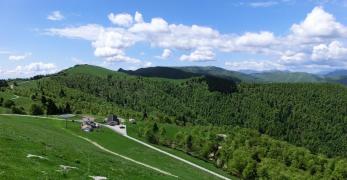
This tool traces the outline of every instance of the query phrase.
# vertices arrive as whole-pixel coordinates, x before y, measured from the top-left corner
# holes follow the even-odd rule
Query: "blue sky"
[[[343,0],[306,1],[284,0],[265,0],[233,1],[229,0],[209,1],[188,0],[162,1],[157,0],[135,1],[97,0],[99,1],[69,0],[50,1],[44,0],[1,0],[0,5],[0,78],[26,77],[38,74],[52,73],[76,64],[85,63],[108,67],[115,70],[119,68],[132,69],[150,66],[186,66],[191,65],[204,66],[213,65],[232,70],[283,70],[313,72],[328,71],[336,69],[347,68],[347,1]]]

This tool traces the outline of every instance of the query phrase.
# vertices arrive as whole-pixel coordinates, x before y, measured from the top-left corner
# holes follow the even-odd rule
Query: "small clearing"
[[[98,176],[88,176],[90,177],[94,180],[107,180],[107,178],[106,177]]]
[[[42,156],[30,154],[29,154],[25,157],[29,158],[33,158],[46,159],[47,161],[48,158]]]

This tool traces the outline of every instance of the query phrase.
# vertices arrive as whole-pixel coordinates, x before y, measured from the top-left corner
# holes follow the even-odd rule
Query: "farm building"
[[[111,126],[119,125],[120,123],[120,121],[116,115],[112,114],[113,115],[109,115],[106,121],[107,124]]]
[[[94,128],[99,128],[99,125],[98,124],[94,122],[94,118],[90,117],[83,117],[81,125],[81,129],[86,132],[90,132],[93,131]]]

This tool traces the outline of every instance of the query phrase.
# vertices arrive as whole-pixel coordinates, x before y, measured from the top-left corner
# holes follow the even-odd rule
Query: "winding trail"
[[[177,160],[185,163],[203,171],[210,174],[215,176],[221,179],[228,180],[232,180],[229,178],[212,171],[193,163],[182,158],[162,150],[158,148],[146,143],[142,141],[127,135],[121,134],[124,137],[143,145],[156,151],[171,157]],[[95,142],[87,138],[72,134],[89,142],[100,149],[117,156],[121,157],[137,164],[139,164],[159,172],[163,174],[178,178],[177,176],[173,175],[170,173],[159,169],[154,167],[137,161],[125,156],[118,154],[107,149]],[[65,119],[50,117],[35,116],[29,115],[6,114],[0,114],[0,115],[11,116],[15,116],[30,117],[46,119],[52,119],[56,120],[65,121]],[[119,134],[119,132],[115,131],[115,129],[110,126],[101,124],[102,126],[106,127]],[[77,120],[77,122],[81,122],[79,121]]]

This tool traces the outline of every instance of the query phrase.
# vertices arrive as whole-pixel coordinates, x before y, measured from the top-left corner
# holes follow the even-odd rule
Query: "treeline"
[[[321,153],[331,156],[347,156],[347,88],[341,85],[329,84],[239,84],[236,91],[230,94],[210,91],[207,82],[199,77],[186,80],[171,80],[147,78],[131,76],[120,73],[110,73],[106,76],[96,75],[85,73],[66,73],[38,80],[33,84],[25,84],[20,88],[16,88],[17,93],[29,96],[36,92],[42,92],[59,103],[69,102],[74,111],[82,111],[87,113],[104,115],[110,112],[122,113],[126,112],[137,112],[139,118],[144,111],[153,116],[164,116],[167,122],[178,124],[182,126],[198,124],[203,125],[211,124],[220,126],[224,125],[237,126],[254,129],[261,134],[266,134],[281,140],[287,141],[296,145],[306,147],[315,153]],[[66,97],[58,97],[61,89],[68,93]]]
[[[234,128],[225,126],[221,127],[203,126],[196,126],[182,127],[150,122],[138,124],[136,129],[139,136],[145,139],[151,143],[162,145],[177,149],[209,162],[235,176],[245,179],[342,179],[347,179],[347,160],[338,158],[328,158],[323,155],[316,155],[304,148],[299,148],[282,141],[275,140],[267,135],[263,135],[253,130],[235,127]],[[171,134],[167,132],[176,132]]]

